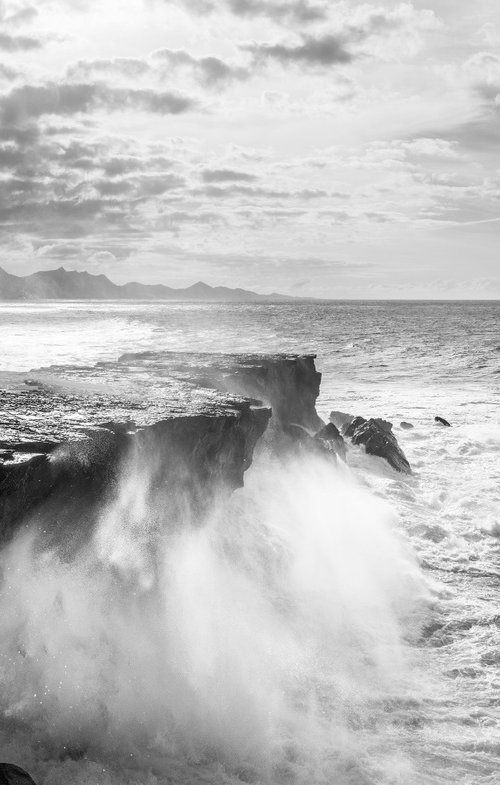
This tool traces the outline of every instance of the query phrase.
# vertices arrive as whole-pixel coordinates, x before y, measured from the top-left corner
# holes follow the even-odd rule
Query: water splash
[[[1,554],[3,615],[0,621],[1,704],[3,755],[31,770],[41,783],[127,783],[259,782],[279,785],[334,782],[345,784],[417,782],[407,750],[404,702],[418,700],[421,694],[408,642],[416,637],[427,595],[416,563],[393,529],[391,510],[360,486],[346,468],[336,468],[320,457],[280,460],[262,454],[247,474],[245,488],[218,502],[202,528],[189,521],[164,520],[148,507],[148,467],[126,474],[116,498],[102,513],[100,524],[75,559],[65,560],[63,546],[44,551],[33,532],[24,532]]]

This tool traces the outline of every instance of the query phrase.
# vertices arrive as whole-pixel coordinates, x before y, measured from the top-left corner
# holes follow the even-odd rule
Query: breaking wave
[[[408,732],[405,706],[419,700],[423,689],[411,642],[418,637],[428,596],[416,561],[394,529],[391,510],[359,484],[346,467],[335,467],[318,455],[282,460],[261,452],[246,476],[245,487],[216,503],[203,520],[166,520],[149,506],[147,466],[126,474],[115,498],[101,513],[99,525],[74,555],[66,548],[64,539],[45,547],[43,532],[25,529],[0,555],[2,573],[0,635],[2,743],[4,757],[28,769],[41,784],[160,785],[175,783],[371,784],[419,781],[405,752]]]

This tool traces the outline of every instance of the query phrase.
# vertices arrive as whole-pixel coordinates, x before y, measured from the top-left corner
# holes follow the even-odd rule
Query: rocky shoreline
[[[159,353],[146,352],[124,355],[114,362],[100,363],[91,368],[54,366],[24,376],[0,392],[0,537],[4,542],[21,526],[37,526],[47,537],[65,527],[76,542],[95,525],[99,510],[116,493],[121,477],[135,477],[147,469],[148,505],[173,519],[187,512],[194,521],[206,512],[215,496],[242,486],[244,473],[252,462],[254,450],[262,435],[281,450],[310,450],[345,460],[348,438],[353,445],[363,445],[366,452],[384,458],[398,472],[411,473],[411,469],[396,440],[389,422],[333,413],[327,426],[317,414],[316,405],[322,376],[315,368],[315,355],[243,355]]]
[[[69,521],[74,531],[91,526],[98,508],[112,495],[121,475],[148,466],[150,493],[157,505],[161,501],[171,513],[182,504],[198,512],[220,489],[231,490],[243,485],[243,474],[251,464],[254,447],[267,428],[272,413],[275,427],[281,428],[292,422],[307,428],[322,425],[315,409],[321,376],[315,369],[314,356],[258,356],[142,353],[122,356],[116,363],[101,363],[95,368],[49,368],[30,375],[8,389],[0,390],[2,413],[0,429],[0,537],[5,541],[22,523],[58,529]],[[122,384],[125,377],[133,381],[125,391]]]

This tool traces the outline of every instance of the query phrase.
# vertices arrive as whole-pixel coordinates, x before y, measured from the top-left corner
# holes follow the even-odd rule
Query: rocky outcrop
[[[324,425],[316,410],[316,401],[320,393],[321,375],[315,368],[316,355],[299,356],[276,355],[268,358],[246,358],[235,372],[224,374],[219,384],[229,392],[259,399],[272,408],[274,423],[278,425],[296,424],[314,432]]]
[[[315,440],[319,441],[329,452],[332,452],[343,460],[345,460],[346,454],[346,447],[344,439],[336,426],[331,422],[323,427],[319,432],[315,434]]]
[[[292,423],[316,430],[323,425],[315,410],[321,376],[315,369],[314,356],[179,355],[178,353],[125,355],[116,363],[101,363],[94,368],[51,368],[14,389],[0,390],[2,421],[0,432],[0,538],[7,539],[23,521],[53,531],[70,528],[76,540],[92,528],[103,505],[116,495],[120,478],[144,476],[150,505],[171,519],[188,515],[195,521],[209,509],[211,501],[219,492],[227,492],[241,486],[258,440],[265,432],[272,413],[276,428],[283,429]],[[137,385],[136,380],[147,377],[147,385]]]
[[[8,537],[22,519],[37,517],[46,526],[48,520],[52,529],[60,529],[59,523],[70,520],[74,529],[90,529],[102,504],[115,493],[121,476],[125,471],[132,477],[142,472],[147,479],[149,500],[153,508],[160,506],[165,513],[175,515],[181,507],[185,512],[187,508],[196,516],[218,492],[242,486],[244,473],[251,463],[254,446],[266,429],[272,411],[268,409],[243,403],[238,411],[216,415],[195,415],[170,418],[139,429],[130,422],[127,427],[110,424],[81,441],[62,443],[47,454],[34,456],[24,462],[6,462],[0,465],[0,506],[1,538]]]
[[[410,474],[411,468],[392,431],[392,423],[379,418],[366,420],[362,417],[356,417],[344,430],[344,436],[351,439],[353,445],[363,445],[368,454],[374,455],[385,459],[391,467],[400,472]]]

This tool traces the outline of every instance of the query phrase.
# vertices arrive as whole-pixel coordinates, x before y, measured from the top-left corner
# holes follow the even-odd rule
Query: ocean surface
[[[122,532],[119,509],[104,517],[95,554],[70,569],[51,553],[36,561],[23,537],[1,555],[0,692],[2,758],[26,766],[42,785],[191,785],[197,783],[288,785],[492,785],[500,779],[500,302],[338,302],[329,304],[46,303],[0,305],[0,383],[50,365],[87,365],[140,351],[314,352],[323,377],[318,411],[326,421],[331,410],[389,419],[414,471],[411,477],[397,475],[381,460],[350,449],[347,465],[336,470],[313,458],[284,465],[258,459],[247,473],[246,484],[202,531],[190,532],[164,552],[156,600],[162,620],[137,610],[136,597],[152,588],[137,571],[128,603],[118,597],[105,566],[126,570],[135,543]],[[434,424],[435,414],[448,419],[451,429]],[[403,419],[415,425],[413,431],[399,428]],[[23,648],[22,668],[13,656]]]

